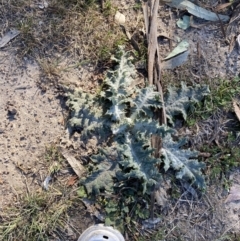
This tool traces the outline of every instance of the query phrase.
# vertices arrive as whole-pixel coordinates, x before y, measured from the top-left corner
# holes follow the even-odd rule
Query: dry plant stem
[[[143,10],[146,32],[146,36],[148,44],[148,76],[149,84],[151,85],[155,84],[160,94],[161,102],[163,103],[162,114],[161,116],[157,116],[162,124],[167,124],[164,104],[162,87],[160,79],[161,75],[160,60],[158,44],[157,35],[157,19],[159,4],[159,0],[150,0],[147,2],[143,2]],[[152,136],[151,140],[152,146],[156,149],[155,156],[159,156],[159,151],[161,148],[161,139],[157,136]],[[154,217],[154,188],[151,194],[151,199],[150,216],[152,220]]]
[[[149,0],[148,3],[143,2],[143,9],[146,32],[148,44],[148,76],[149,84],[151,85],[155,84],[160,94],[161,101],[163,104],[162,112],[162,116],[160,121],[162,124],[166,124],[166,117],[163,98],[163,93],[160,79],[161,75],[160,60],[158,44],[157,37],[157,19],[159,4],[159,0]],[[150,6],[150,10],[149,11],[148,5]]]
[[[218,18],[220,23],[220,27],[224,37],[226,40],[226,35],[223,24],[217,12],[215,12]]]
[[[150,217],[153,221],[154,217],[154,210],[155,196],[155,191],[154,189],[151,193],[151,201],[150,206],[151,204],[150,209]]]
[[[150,17],[149,15],[150,21],[150,30],[148,40],[148,76],[149,84],[152,85],[153,85],[153,79],[154,67],[155,57],[157,49],[157,24],[156,26],[157,21],[157,17],[159,2],[159,0],[155,0],[154,4],[152,4],[150,5],[154,6],[153,11],[150,12]],[[152,3],[153,0],[150,0],[151,3]]]
[[[160,78],[161,76],[160,62],[159,51],[158,44],[157,46],[157,54],[155,62],[156,63],[156,67],[154,73],[155,77],[154,75],[154,83],[156,86],[160,94],[161,101],[163,105],[162,107],[161,116],[162,114],[161,119],[159,115],[159,120],[161,120],[161,123],[165,125],[167,124],[166,113],[164,105],[163,92],[163,91]]]
[[[148,41],[149,29],[149,25],[148,10],[148,4],[147,2],[143,2],[142,4],[144,19],[145,26],[146,32],[147,43]]]
[[[99,1],[101,2],[101,7],[103,11],[104,8],[104,0]]]
[[[224,232],[221,236],[221,237],[225,237],[223,236],[227,234],[228,233],[230,233],[228,232],[236,226],[239,225],[239,221],[237,222],[229,228],[224,231]],[[215,240],[213,241],[218,241],[216,240]]]
[[[169,31],[169,38],[170,36],[169,41],[169,46],[171,52],[173,48],[172,44],[173,46],[173,35],[172,31]],[[170,9],[169,10],[170,24],[170,26],[173,26],[174,23],[173,22],[172,13]]]

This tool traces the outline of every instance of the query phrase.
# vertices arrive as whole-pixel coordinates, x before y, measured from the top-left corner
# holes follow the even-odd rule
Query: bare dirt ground
[[[0,164],[1,176],[1,208],[13,198],[12,195],[26,190],[24,173],[37,171],[35,164],[44,151],[46,146],[52,142],[58,142],[58,140],[64,132],[64,121],[63,110],[61,106],[61,101],[53,90],[43,91],[37,86],[40,76],[39,66],[35,63],[27,60],[23,62],[22,66],[18,65],[13,55],[7,51],[1,51],[0,75],[1,95],[0,101],[1,111],[1,131],[0,146],[1,160]]]
[[[67,39],[56,36],[58,41],[54,42],[54,35],[50,35],[51,30],[45,33],[38,30],[50,19],[55,22],[59,18],[60,10],[56,8],[56,1],[49,1],[49,9],[40,9],[38,1],[30,1],[26,8],[14,3],[13,7],[7,4],[2,12],[2,19],[0,26],[3,30],[2,37],[12,27],[20,26],[20,36],[15,39],[0,50],[0,163],[0,211],[28,189],[35,189],[36,183],[31,186],[27,178],[29,173],[37,172],[45,147],[51,143],[60,144],[78,153],[76,149],[81,146],[77,137],[73,140],[67,140],[65,124],[66,113],[63,96],[59,96],[56,86],[49,86],[48,81],[53,80],[62,85],[80,87],[87,91],[95,91],[99,77],[95,78],[96,65],[87,64],[83,66],[77,64],[86,60],[85,55],[88,49],[81,45],[86,39],[79,41],[74,34]],[[160,55],[164,58],[177,44],[176,38],[185,39],[190,43],[188,62],[176,69],[162,72],[164,83],[186,80],[190,83],[200,83],[207,78],[210,84],[215,78],[224,78],[228,79],[239,75],[240,60],[237,45],[230,51],[219,23],[211,23],[201,20],[195,19],[198,28],[191,28],[185,31],[176,27],[176,22],[181,15],[174,10],[164,5],[159,8],[159,33],[168,33],[173,42],[169,45],[169,39],[160,37],[159,42]],[[234,240],[234,234],[237,239],[240,228],[240,206],[238,202],[225,202],[229,192],[223,187],[226,181],[223,177],[215,183],[209,183],[206,193],[197,197],[188,189],[182,188],[180,197],[177,201],[169,202],[168,207],[155,209],[163,220],[157,228],[163,231],[164,240],[193,240],[197,241],[210,240]],[[133,8],[139,8],[139,2],[131,0],[115,4],[126,17],[126,27],[133,35],[144,27],[142,13]],[[15,54],[21,48],[26,49],[26,45],[30,45],[31,40],[24,40],[27,36],[40,34],[45,34],[46,40],[50,36],[53,46],[47,48],[43,39],[33,41],[32,52],[36,51],[36,44],[44,45],[44,51],[37,55],[30,53],[31,59],[25,56],[20,60]],[[75,207],[70,210],[72,221],[79,230],[70,230],[72,235],[70,240],[75,240],[85,228],[95,221],[88,216],[84,217],[84,225],[81,224],[82,217],[75,218],[76,214],[80,216],[83,212]],[[23,26],[27,22],[23,17],[25,13],[32,17],[37,12],[38,29],[34,30],[34,24]],[[239,170],[234,170],[229,176],[233,185],[240,184],[240,175]],[[13,23],[11,12],[16,14],[20,25]],[[240,34],[239,29],[235,28],[229,36]],[[66,15],[62,20],[67,22],[73,15]],[[79,37],[81,30],[72,28]],[[224,12],[230,16],[233,9],[229,9]],[[64,46],[68,48],[72,47],[72,52],[63,50]],[[54,64],[60,55],[62,57],[60,63]],[[90,151],[95,147],[89,147]]]

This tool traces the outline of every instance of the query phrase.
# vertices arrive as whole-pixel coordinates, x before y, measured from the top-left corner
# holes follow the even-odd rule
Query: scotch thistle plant
[[[80,131],[82,140],[86,141],[94,136],[102,147],[100,147],[97,155],[91,156],[91,170],[88,176],[83,182],[89,195],[96,194],[102,191],[114,192],[114,188],[118,182],[126,180],[136,180],[140,183],[142,193],[150,193],[153,186],[160,180],[162,170],[158,167],[163,166],[165,172],[172,168],[175,172],[177,178],[187,180],[199,188],[205,188],[204,177],[201,170],[206,166],[197,160],[198,152],[181,148],[186,144],[186,140],[182,140],[175,142],[171,136],[174,131],[171,127],[164,125],[159,125],[159,122],[153,118],[154,111],[164,106],[169,124],[173,124],[175,117],[181,115],[186,120],[188,109],[195,103],[202,100],[204,96],[208,94],[209,90],[207,86],[202,86],[189,87],[182,83],[180,90],[170,87],[164,97],[164,104],[160,100],[159,93],[155,91],[154,86],[147,86],[141,89],[134,85],[133,80],[135,73],[135,69],[131,61],[130,53],[126,52],[120,47],[114,59],[117,64],[114,70],[109,70],[104,81],[104,87],[98,96],[85,93],[80,90],[75,90],[68,94],[68,99],[67,103],[71,111],[71,116],[68,123],[69,132]],[[151,146],[151,135],[157,135],[161,137],[162,141],[162,145],[159,158],[155,158],[153,154],[154,150]]]

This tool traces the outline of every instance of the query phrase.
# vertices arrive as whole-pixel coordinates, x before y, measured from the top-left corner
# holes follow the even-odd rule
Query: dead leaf
[[[65,126],[63,125],[65,125],[65,121],[63,117],[59,117],[61,118],[58,118],[58,124]]]
[[[68,162],[74,171],[78,176],[80,179],[85,171],[85,168],[81,165],[79,161],[75,159],[76,158],[72,156],[71,153],[66,150],[64,150],[61,152],[63,156]]]
[[[67,186],[72,186],[77,182],[78,178],[78,176],[71,176],[68,181],[67,184]]]
[[[172,0],[172,2],[166,4],[170,6],[170,7],[174,7],[181,10],[186,10],[191,14],[199,18],[204,19],[210,21],[219,21],[220,18],[220,20],[225,22],[229,20],[229,16],[225,15],[218,14],[218,15],[215,13],[198,6],[191,2],[187,0]]]
[[[124,25],[122,26],[125,33],[127,37],[131,42],[132,45],[136,51],[138,51],[139,54],[141,54],[141,51],[139,47],[137,42],[135,41],[134,36],[133,37]]]
[[[238,53],[240,54],[240,33],[237,37],[237,41],[238,47],[237,45],[238,49]]]
[[[193,19],[193,16],[190,16],[190,26],[194,28],[200,29],[205,26],[208,24],[196,24]]]
[[[171,185],[170,186],[170,182],[169,180],[167,181],[162,181],[162,182],[157,185],[159,185],[156,191],[155,192],[155,197],[157,204],[163,207],[165,207],[168,201],[168,199],[167,190],[169,189]]]
[[[184,188],[190,193],[191,193],[192,197],[193,196],[196,200],[198,196],[196,191],[190,184],[185,182],[186,183],[183,183]]]
[[[163,59],[166,60],[167,60],[176,56],[188,50],[189,44],[186,40],[181,41],[173,50],[172,50],[170,54],[168,54],[168,56]]]
[[[94,204],[94,202],[86,198],[83,198],[81,199],[85,206],[86,206],[87,210],[90,214],[94,216],[101,221],[104,221],[105,217],[104,215],[99,212]]]
[[[45,190],[49,190],[48,189],[49,184],[52,179],[52,177],[51,176],[47,176],[44,181],[43,183],[43,187]]]
[[[216,6],[215,11],[219,12],[220,11],[232,5],[233,3],[234,2],[230,2],[228,3],[220,4]]]
[[[212,156],[212,154],[207,152],[199,152],[198,156],[206,158],[208,158]]]
[[[115,15],[115,22],[121,25],[124,25],[125,23],[125,16],[118,11],[117,11]]]
[[[185,30],[190,27],[190,17],[186,15],[185,15],[177,21],[177,26],[182,29]]]
[[[47,1],[43,0],[42,1],[42,3],[41,3],[37,6],[41,9],[48,8],[49,5]]]
[[[237,103],[239,103],[235,100],[233,100],[233,103],[234,111],[239,121],[240,121],[240,108],[239,108]]]
[[[18,35],[20,34],[20,31],[16,30],[17,29],[12,29],[12,30],[6,33],[0,41],[0,48],[2,48],[9,42]]]
[[[165,37],[165,38],[173,40],[174,39],[170,37],[169,34],[170,33],[163,32],[161,33],[159,33],[157,37]]]
[[[166,61],[162,62],[162,69],[173,69],[181,65],[185,62],[187,61],[189,53],[189,51],[185,51],[185,52],[174,57]]]
[[[168,201],[167,196],[166,190],[162,187],[160,187],[155,193],[155,198],[158,204],[158,205],[163,206],[165,206],[167,202]]]
[[[234,22],[240,18],[240,4],[239,4],[235,7],[230,20],[228,25],[232,24]]]
[[[160,218],[149,218],[151,219],[143,220],[142,225],[143,223],[143,229],[153,229],[157,227],[158,223],[162,221],[162,219]]]
[[[234,40],[236,40],[235,37],[236,36],[232,36],[230,37],[229,46],[229,52],[230,54],[233,50],[235,46],[236,41]]]
[[[225,203],[233,202],[236,201],[240,201],[240,186],[235,184],[236,185],[233,185],[230,189],[229,195],[228,196],[226,200],[225,199]]]

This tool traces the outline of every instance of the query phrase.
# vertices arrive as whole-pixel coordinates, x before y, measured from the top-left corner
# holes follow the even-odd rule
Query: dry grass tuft
[[[71,209],[77,205],[80,218],[85,217],[86,220],[87,215],[82,203],[77,194],[77,188],[68,184],[68,180],[73,177],[66,162],[56,146],[51,146],[47,148],[45,153],[42,158],[42,162],[38,172],[34,174],[33,180],[37,181],[41,185],[45,177],[50,175],[52,178],[47,191],[38,185],[27,185],[27,192],[17,197],[17,201],[0,212],[0,240],[12,241],[16,240],[73,240],[69,237],[73,235],[79,236],[81,231],[86,228],[83,224],[78,225],[72,224],[72,220],[76,220],[75,213],[73,217],[71,217]],[[60,173],[65,170],[64,174]]]
[[[15,207],[9,208],[5,214],[1,216],[0,235],[1,240],[48,240],[49,236],[55,237],[54,231],[55,232],[57,228],[64,230],[65,227],[68,220],[67,211],[68,207],[71,205],[71,201],[61,195],[57,192],[52,192],[53,190],[49,192],[32,193],[19,200],[19,203]]]
[[[117,45],[125,44],[127,40],[120,26],[114,23],[114,17],[116,9],[109,0],[102,10],[98,1],[90,0],[86,1],[80,0],[49,0],[48,8],[40,9],[38,4],[34,1],[28,0],[13,0],[11,1],[2,1],[0,4],[2,18],[0,24],[5,27],[2,30],[2,35],[10,29],[13,28],[19,29],[21,33],[17,38],[12,41],[12,45],[17,51],[17,55],[21,58],[25,56],[32,56],[39,59],[57,57],[64,57],[70,59],[74,62],[80,62],[86,60],[96,64],[108,60],[111,54],[115,49]]]

